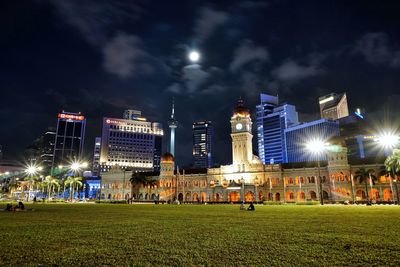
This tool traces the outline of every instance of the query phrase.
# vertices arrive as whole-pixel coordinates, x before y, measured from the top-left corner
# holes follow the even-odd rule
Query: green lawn
[[[400,207],[392,206],[330,206],[256,206],[256,212],[240,211],[238,205],[208,205],[204,206],[190,205],[177,206],[170,205],[54,204],[35,204],[35,212],[0,213],[0,266],[43,265],[122,266],[133,265],[165,265],[186,266],[190,265],[227,266],[237,265],[310,266],[356,266],[385,265],[400,266]]]

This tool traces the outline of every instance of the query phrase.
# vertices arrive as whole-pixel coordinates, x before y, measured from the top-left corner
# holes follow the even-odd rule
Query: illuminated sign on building
[[[329,97],[319,101],[319,104],[323,104],[331,101],[334,100],[334,97],[332,96]]]
[[[71,114],[59,113],[58,116],[59,119],[73,120],[82,121],[86,118],[85,117],[81,115],[75,115]]]
[[[107,124],[116,124],[125,123],[122,121],[108,119],[106,121]]]

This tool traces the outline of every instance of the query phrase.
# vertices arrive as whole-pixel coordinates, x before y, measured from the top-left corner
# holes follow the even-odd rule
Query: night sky
[[[215,123],[216,162],[230,163],[229,119],[237,99],[241,96],[254,113],[260,92],[279,94],[280,100],[296,105],[302,122],[319,118],[318,97],[331,92],[347,92],[350,109],[364,107],[367,115],[377,121],[387,118],[398,118],[400,107],[400,1],[284,1],[143,1],[91,0],[19,1],[0,1],[0,117],[1,121],[0,140],[7,158],[21,158],[22,150],[50,126],[56,126],[56,114],[61,110],[75,112],[80,111],[88,117],[85,152],[91,160],[94,137],[101,135],[102,116],[121,117],[124,109],[131,108],[140,109],[149,120],[162,122],[166,131],[172,98],[176,100],[176,117],[180,123],[177,132],[177,162],[183,165],[191,162],[191,123],[204,118]],[[191,65],[186,54],[192,49],[198,49],[202,56],[199,65]],[[166,150],[167,137],[163,143]]]

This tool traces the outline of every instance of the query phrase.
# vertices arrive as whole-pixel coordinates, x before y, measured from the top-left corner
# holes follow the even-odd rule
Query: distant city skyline
[[[259,93],[279,95],[280,99],[296,106],[300,121],[310,121],[319,118],[318,98],[330,93],[347,93],[350,112],[364,107],[366,116],[379,122],[390,121],[390,125],[398,125],[400,112],[398,86],[400,82],[400,32],[397,2],[339,1],[328,5],[323,1],[211,1],[148,1],[137,3],[122,1],[101,2],[92,0],[84,1],[46,1],[3,1],[0,5],[0,47],[3,52],[0,83],[1,93],[0,118],[2,122],[0,137],[4,158],[22,158],[22,151],[50,126],[55,126],[54,116],[63,109],[84,114],[87,118],[86,139],[84,152],[87,159],[93,156],[94,139],[101,130],[103,116],[119,117],[122,111],[128,109],[143,110],[151,121],[161,121],[165,128],[170,115],[171,99],[175,99],[179,127],[176,131],[177,162],[186,165],[191,163],[192,143],[191,124],[198,120],[211,120],[215,127],[215,159],[219,164],[229,163],[230,142],[226,137],[229,133],[229,124],[226,120],[232,113],[232,108],[240,96],[245,99],[255,121],[255,107],[259,102]],[[188,55],[194,48],[198,52],[195,63]],[[162,151],[168,150],[166,140]]]

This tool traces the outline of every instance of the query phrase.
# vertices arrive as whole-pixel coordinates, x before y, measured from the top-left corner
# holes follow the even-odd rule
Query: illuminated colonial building
[[[389,177],[379,175],[383,164],[348,165],[347,156],[347,149],[340,138],[331,139],[331,148],[327,151],[327,160],[322,162],[320,169],[313,163],[279,164],[263,164],[252,152],[252,123],[249,110],[243,106],[243,100],[240,100],[231,118],[232,164],[198,171],[183,170],[179,171],[174,168],[174,157],[169,153],[162,155],[160,173],[146,173],[148,179],[156,182],[151,185],[133,184],[130,192],[126,188],[129,184],[127,176],[123,177],[123,172],[117,170],[112,177],[103,179],[102,197],[106,199],[131,198],[142,200],[186,201],[203,202],[231,202],[272,201],[287,202],[318,201],[321,194],[326,201],[335,202],[360,200],[366,200],[367,191],[371,200],[393,202],[393,192],[394,185]],[[374,183],[360,184],[354,176],[359,168],[374,169],[378,180]],[[316,178],[320,170],[320,179]]]

